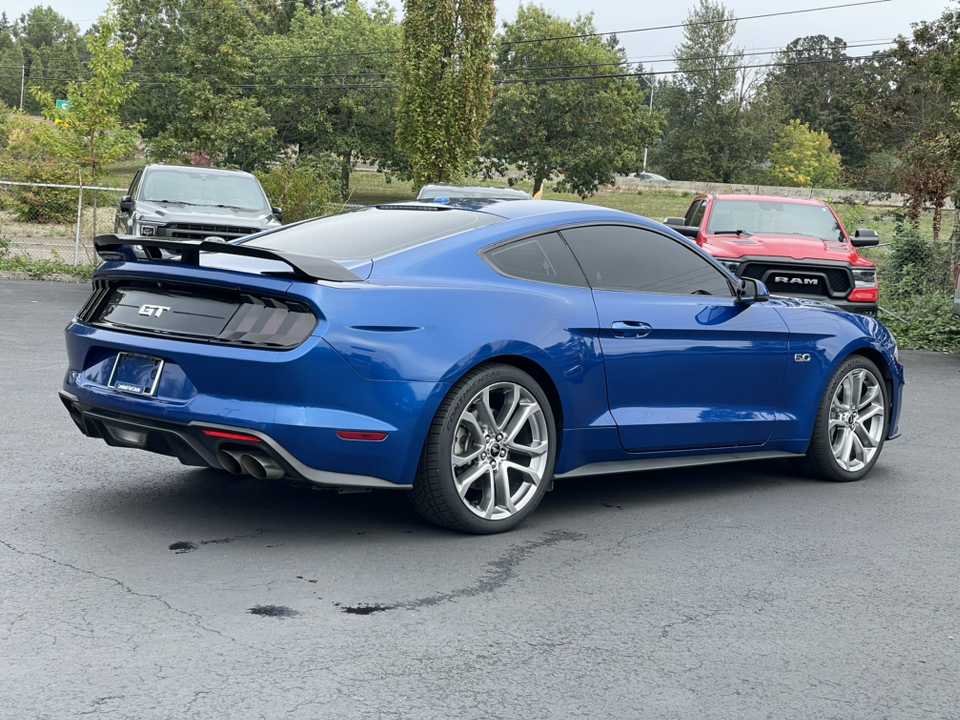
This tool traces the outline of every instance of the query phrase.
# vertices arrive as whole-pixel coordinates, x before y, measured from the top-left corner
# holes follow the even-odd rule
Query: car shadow
[[[335,490],[289,481],[270,481],[234,476],[221,471],[188,469],[173,473],[163,471],[125,487],[111,486],[85,491],[87,509],[129,530],[143,532],[152,527],[161,534],[174,531],[199,544],[229,542],[232,536],[252,537],[263,533],[265,540],[313,544],[360,535],[383,537],[401,535],[450,537],[450,532],[420,519],[405,496],[406,490],[386,490],[341,494]],[[800,474],[789,461],[758,461],[746,463],[559,480],[532,517],[540,528],[566,525],[581,515],[603,506],[658,507],[778,488],[798,482],[816,482]]]

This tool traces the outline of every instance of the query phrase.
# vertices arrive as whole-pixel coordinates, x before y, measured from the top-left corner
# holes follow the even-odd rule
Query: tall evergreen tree
[[[488,118],[493,91],[492,80],[492,40],[495,28],[495,0],[405,0],[400,66],[402,79],[398,111],[397,142],[411,158],[415,183],[459,180],[478,152],[481,132]]]
[[[742,179],[758,161],[746,120],[751,90],[749,71],[742,69],[744,53],[732,43],[737,29],[734,13],[715,0],[699,0],[699,4],[690,11],[684,30],[684,39],[674,52],[678,76],[663,89],[662,102],[667,114],[667,125],[661,146],[656,154],[657,167],[672,179],[734,182]]]

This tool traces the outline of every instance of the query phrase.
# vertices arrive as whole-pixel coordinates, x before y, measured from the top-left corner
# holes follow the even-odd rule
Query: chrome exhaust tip
[[[285,474],[284,469],[271,458],[265,455],[245,453],[240,457],[240,461],[243,471],[260,480],[269,479],[277,479],[282,478]]]
[[[219,450],[216,454],[217,459],[223,469],[235,475],[242,475],[245,471],[242,464],[241,453],[231,450]]]

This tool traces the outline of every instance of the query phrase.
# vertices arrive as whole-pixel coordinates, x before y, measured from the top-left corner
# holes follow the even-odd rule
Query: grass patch
[[[0,273],[9,274],[14,277],[21,277],[34,280],[53,280],[73,282],[90,282],[97,266],[93,264],[75,266],[68,263],[55,252],[53,258],[35,259],[25,255],[0,255]]]

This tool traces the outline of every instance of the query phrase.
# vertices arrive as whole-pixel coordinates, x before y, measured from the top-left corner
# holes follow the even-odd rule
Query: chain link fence
[[[0,254],[28,256],[32,260],[61,260],[70,265],[83,265],[95,263],[97,259],[92,240],[95,235],[113,232],[116,210],[126,190],[121,188],[0,181]]]
[[[878,246],[860,249],[860,254],[876,264],[879,290],[880,320],[889,326],[899,340],[908,347],[953,348],[960,346],[960,324],[953,312],[953,301],[960,258],[960,243],[955,239],[935,241],[914,236],[902,235]]]

